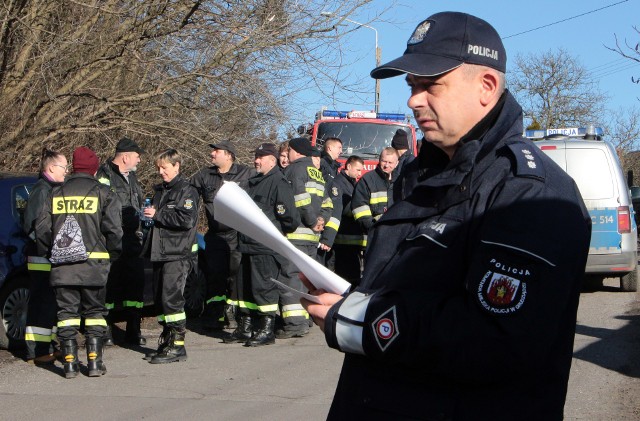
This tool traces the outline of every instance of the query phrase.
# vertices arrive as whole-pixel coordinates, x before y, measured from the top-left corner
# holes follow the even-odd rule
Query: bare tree
[[[32,0],[4,0],[0,10],[0,160],[4,169],[22,170],[32,168],[43,144],[68,153],[77,145],[89,145],[105,158],[113,151],[115,143],[123,135],[133,136],[152,154],[170,146],[178,148],[197,165],[206,164],[209,144],[229,137],[241,146],[241,154],[247,156],[257,139],[270,137],[285,120],[289,97],[300,89],[329,79],[339,84],[334,71],[338,53],[327,40],[336,38],[333,26],[320,14],[324,9],[339,10],[345,17],[366,5],[371,0],[322,1],[268,0],[53,0],[45,2]]]
[[[538,54],[520,55],[515,58],[516,68],[515,74],[508,80],[509,87],[522,105],[525,115],[541,126],[546,128],[584,125],[591,122],[596,123],[601,122],[607,98],[598,88],[598,83],[589,77],[587,70],[578,60],[563,49]]]
[[[617,35],[614,33],[615,41],[615,47],[604,46],[606,48],[619,54],[623,57],[632,61],[640,63],[640,43],[636,42],[634,46],[632,41],[630,44],[625,37],[624,44],[625,45],[621,45]],[[633,83],[640,84],[640,78],[634,77],[632,75],[631,79]],[[633,28],[636,34],[640,36],[640,30],[635,25]]]

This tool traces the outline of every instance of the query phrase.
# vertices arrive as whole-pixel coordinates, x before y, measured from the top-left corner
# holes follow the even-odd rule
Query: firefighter
[[[240,305],[238,309],[240,315],[237,329],[229,337],[224,339],[224,343],[244,342],[246,346],[261,346],[275,343],[274,324],[275,316],[278,309],[279,290],[271,280],[280,278],[283,268],[274,251],[241,233],[239,249],[242,253],[241,269],[238,277],[239,285],[238,292]],[[248,180],[248,194],[281,233],[286,234],[294,231],[300,223],[299,214],[295,206],[291,184],[286,180],[278,165],[278,151],[273,143],[263,143],[255,151],[254,165],[258,174]]]
[[[203,327],[214,330],[237,327],[235,316],[237,301],[236,292],[237,272],[240,264],[241,254],[237,249],[238,245],[238,235],[237,231],[215,220],[213,204],[213,198],[223,181],[233,181],[246,189],[247,180],[255,174],[255,170],[236,162],[236,149],[230,141],[223,141],[217,144],[211,144],[211,159],[213,166],[204,168],[192,177],[191,182],[203,198],[208,226],[208,230],[205,235],[206,277],[207,281],[205,298],[206,302],[203,317]]]
[[[519,420],[562,420],[572,357],[578,304],[590,242],[591,221],[574,180],[523,135],[523,109],[505,88],[506,54],[499,34],[486,21],[461,12],[441,12],[421,21],[408,41],[404,56],[371,71],[374,79],[405,75],[411,92],[408,103],[424,136],[418,160],[418,171],[405,174],[412,187],[406,199],[394,204],[371,229],[361,285],[346,295],[315,293],[323,304],[304,303],[323,330],[328,344],[346,354],[328,420],[362,419]]]
[[[410,149],[409,144],[407,133],[404,129],[398,129],[395,133],[392,139],[391,143],[391,147],[395,149],[399,157],[397,166],[392,173],[392,178],[394,181],[397,180],[405,164],[409,164],[415,158]]]
[[[398,154],[394,148],[387,147],[380,153],[379,162],[374,171],[367,172],[358,182],[355,187],[351,203],[353,217],[360,226],[362,232],[365,236],[365,248],[366,246],[366,235],[373,225],[386,211],[392,205],[393,199],[393,185],[392,174],[398,163]]]
[[[321,235],[317,252],[317,260],[331,270],[335,270],[335,258],[332,249],[337,232],[341,223],[342,207],[342,200],[339,188],[335,182],[341,164],[337,160],[342,153],[343,148],[341,139],[334,137],[330,137],[325,140],[321,157],[320,169],[325,181],[325,191],[328,197],[331,201],[332,212],[330,218],[326,223]]]
[[[182,161],[181,155],[174,149],[168,149],[158,155],[155,162],[163,182],[155,186],[152,206],[143,208],[143,216],[153,219],[153,224],[144,245],[144,254],[149,256],[153,264],[154,298],[159,324],[164,327],[159,339],[158,349],[144,356],[153,364],[167,363],[187,360],[187,355],[184,343],[186,332],[186,315],[184,309],[185,300],[183,295],[187,277],[193,268],[196,239],[198,212],[198,192],[180,172]]]
[[[57,357],[54,353],[56,332],[56,314],[57,308],[54,292],[49,281],[51,266],[49,260],[37,254],[34,229],[36,218],[44,207],[53,187],[61,185],[68,171],[68,163],[64,154],[44,148],[40,164],[40,177],[31,190],[24,214],[23,229],[32,241],[27,244],[28,255],[27,266],[29,274],[29,297],[25,335],[26,355],[27,361],[37,364],[53,363]]]
[[[91,148],[79,147],[73,152],[73,172],[62,185],[54,187],[37,220],[35,229],[39,255],[48,257],[52,264],[50,282],[54,289],[58,310],[57,336],[61,344],[64,360],[64,373],[66,378],[75,378],[79,372],[78,349],[76,338],[83,317],[88,371],[89,377],[98,377],[106,373],[106,367],[103,361],[103,339],[107,324],[103,316],[106,312],[105,302],[107,277],[110,267],[110,259],[117,259],[121,251],[122,233],[121,204],[116,194],[96,180],[95,175],[99,166],[99,160]]]
[[[144,194],[136,175],[136,170],[141,160],[140,156],[145,152],[136,142],[124,136],[117,144],[113,159],[103,164],[98,170],[97,177],[100,182],[106,185],[117,194],[122,205],[122,216],[123,228],[122,253],[118,259],[112,262],[107,285],[107,294],[106,305],[109,312],[107,334],[105,338],[105,345],[109,346],[113,345],[112,333],[113,313],[116,301],[125,312],[126,322],[125,341],[130,344],[144,346],[147,340],[141,335],[141,313],[144,303],[144,261],[141,256],[142,246],[142,229],[140,219],[141,210],[144,200]]]
[[[360,280],[362,261],[362,252],[366,244],[366,237],[363,233],[358,223],[354,220],[351,208],[351,201],[355,185],[361,176],[364,165],[363,159],[352,154],[347,160],[344,167],[335,178],[334,183],[340,193],[342,213],[339,228],[335,240],[333,250],[335,262],[335,272],[353,285],[357,286]]]
[[[308,139],[304,138],[294,138],[289,141],[289,165],[284,169],[284,174],[293,187],[295,206],[300,214],[301,223],[294,232],[287,234],[287,238],[299,249],[310,257],[315,258],[321,232],[330,213],[321,206],[325,203],[325,183],[321,172],[314,164],[311,157],[315,155],[319,157],[318,151],[312,147]],[[309,330],[309,319],[308,314],[302,307],[299,300],[283,294],[280,298],[283,327],[276,331],[276,338],[281,339],[305,336]],[[279,256],[285,268],[284,280],[290,286],[300,291],[303,287],[298,277],[299,272],[296,265]]]

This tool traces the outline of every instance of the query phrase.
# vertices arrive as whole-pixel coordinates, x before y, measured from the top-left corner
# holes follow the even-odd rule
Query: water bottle
[[[147,228],[151,227],[153,224],[153,220],[149,217],[145,216],[143,212],[144,210],[145,209],[151,207],[151,199],[147,198],[144,200],[143,210],[140,215],[140,219],[144,227]]]

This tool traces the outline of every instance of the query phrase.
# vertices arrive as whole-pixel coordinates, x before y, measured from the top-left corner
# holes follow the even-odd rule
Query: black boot
[[[65,378],[74,378],[78,375],[79,371],[78,352],[78,348],[77,341],[74,339],[70,340],[66,340],[62,341],[62,349],[64,361],[64,370]]]
[[[201,315],[202,325],[203,328],[209,330],[222,330],[226,327],[227,323],[225,320],[224,306],[224,302],[214,302],[206,305],[202,317]]]
[[[274,325],[274,316],[261,316],[258,325],[258,330],[252,339],[248,340],[244,345],[253,347],[265,345],[274,344],[275,342]]]
[[[236,313],[237,307],[234,305],[225,305],[224,309],[225,317],[227,324],[226,328],[229,329],[236,329],[238,328],[238,324],[236,318]]]
[[[163,326],[163,330],[158,340],[158,345],[157,350],[152,352],[146,353],[144,359],[149,361],[158,354],[162,353],[164,349],[168,346],[170,339],[170,330],[167,326]]]
[[[88,338],[85,344],[87,355],[87,364],[89,377],[99,377],[105,374],[107,370],[103,360],[103,338],[93,337],[92,338]]]
[[[114,343],[112,335],[112,325],[108,323],[106,332],[103,338],[103,345],[106,346],[114,346]]]
[[[145,337],[141,333],[141,320],[140,311],[133,310],[128,313],[127,322],[125,336],[125,341],[130,344],[135,345],[144,346],[147,342]]]
[[[241,342],[243,343],[252,338],[252,320],[250,315],[245,314],[241,314],[239,319],[239,323],[235,330],[227,337],[223,338],[223,343],[237,343]]]
[[[180,328],[171,328],[169,344],[158,354],[151,359],[149,363],[158,364],[180,361],[186,361],[187,355],[184,345],[185,331],[185,327]]]

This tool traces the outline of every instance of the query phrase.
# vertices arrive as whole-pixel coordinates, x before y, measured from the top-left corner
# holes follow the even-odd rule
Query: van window
[[[568,149],[566,154],[567,170],[568,174],[575,180],[583,199],[588,200],[607,199],[615,197],[615,193],[613,181],[613,175],[608,162],[607,157],[603,150],[599,149]]]

